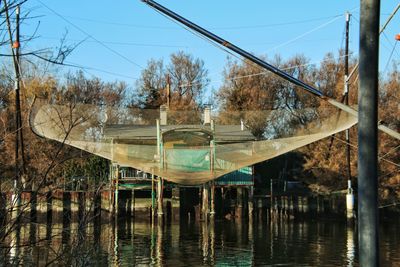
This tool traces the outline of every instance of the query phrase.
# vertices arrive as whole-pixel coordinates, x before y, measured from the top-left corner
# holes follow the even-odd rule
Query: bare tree
[[[169,64],[165,67],[163,60],[150,60],[146,69],[143,70],[141,77],[136,84],[138,92],[135,100],[134,105],[144,108],[152,109],[157,108],[161,105],[167,103],[167,76],[169,76],[171,85],[170,98],[170,109],[195,109],[201,106],[203,98],[203,93],[209,81],[207,77],[207,71],[204,67],[204,62],[199,59],[194,59],[191,55],[179,52],[171,55]]]

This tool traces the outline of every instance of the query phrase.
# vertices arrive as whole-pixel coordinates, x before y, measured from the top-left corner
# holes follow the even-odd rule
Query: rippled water
[[[286,221],[276,222],[256,221],[249,223],[234,221],[218,221],[208,224],[201,222],[182,222],[159,224],[129,220],[120,220],[116,223],[101,223],[85,225],[60,223],[50,224],[25,224],[18,231],[9,235],[3,245],[0,265],[16,264],[38,266],[52,265],[57,266],[146,266],[150,265],[159,266],[322,266],[358,266],[357,243],[357,235],[355,227],[348,227],[345,222],[331,221]],[[400,230],[398,220],[380,225],[380,246],[381,266],[400,266]]]

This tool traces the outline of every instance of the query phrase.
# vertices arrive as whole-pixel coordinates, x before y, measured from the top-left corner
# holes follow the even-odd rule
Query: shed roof
[[[149,126],[137,125],[123,125],[116,124],[112,125],[107,125],[104,129],[104,134],[106,138],[120,139],[127,140],[155,140],[157,137],[157,128],[153,125]],[[242,131],[240,125],[215,125],[215,131],[214,138],[216,142],[233,142],[254,141],[255,139],[254,135],[246,128]],[[178,129],[184,131],[206,131],[210,132],[212,128],[208,125],[164,125],[160,126],[162,134],[169,131]]]

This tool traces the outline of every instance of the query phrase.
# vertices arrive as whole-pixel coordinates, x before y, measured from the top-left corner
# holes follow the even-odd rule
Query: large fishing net
[[[211,122],[207,113],[202,110],[178,111],[168,110],[153,110],[99,106],[87,104],[50,104],[36,100],[31,112],[30,121],[33,131],[40,136],[66,144],[108,159],[122,166],[131,167],[158,176],[175,183],[187,185],[202,184],[247,166],[273,158],[349,128],[357,122],[356,117],[333,107],[321,104],[316,106],[300,108],[286,108],[271,110],[212,111]]]

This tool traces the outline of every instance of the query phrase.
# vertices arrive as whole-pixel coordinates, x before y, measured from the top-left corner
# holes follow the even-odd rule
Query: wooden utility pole
[[[345,45],[345,53],[344,78],[345,82],[344,87],[344,100],[346,105],[349,105],[349,82],[348,78],[349,74],[349,35],[350,13],[346,12],[346,24]],[[350,150],[350,132],[348,128],[345,133],[346,133],[346,140],[347,146],[346,150],[347,158],[348,180],[351,181],[351,171]]]
[[[351,158],[350,135],[350,130],[346,128],[345,135],[347,146],[346,145],[347,179],[347,185],[348,185],[346,197],[346,214],[348,220],[352,220],[354,217],[354,197],[352,185],[351,162]],[[349,78],[350,80],[349,73],[349,35],[350,13],[346,12],[346,20],[345,43],[345,51],[344,60],[345,58],[344,67],[344,87],[343,98],[344,102],[348,107],[349,103]]]
[[[16,11],[16,40],[14,43],[13,48],[15,49],[16,65],[17,63],[16,74],[16,103],[15,101],[16,109],[16,115],[17,127],[19,139],[21,154],[22,172],[25,173],[25,162],[24,145],[23,138],[22,123],[21,108],[20,93],[21,83],[21,79],[20,48],[20,6],[17,6]]]
[[[12,49],[11,49],[15,74],[15,82],[14,86],[15,94],[15,155],[15,176],[14,185],[16,190],[19,183],[20,183],[20,179],[21,171],[25,173],[25,160],[23,139],[22,124],[21,108],[20,99],[20,86],[21,82],[20,65],[20,8],[18,5],[16,8],[16,38],[14,43],[11,24],[10,20],[7,0],[3,0],[10,43]],[[22,169],[20,170],[19,162],[20,158],[19,150],[21,150],[21,161]]]

